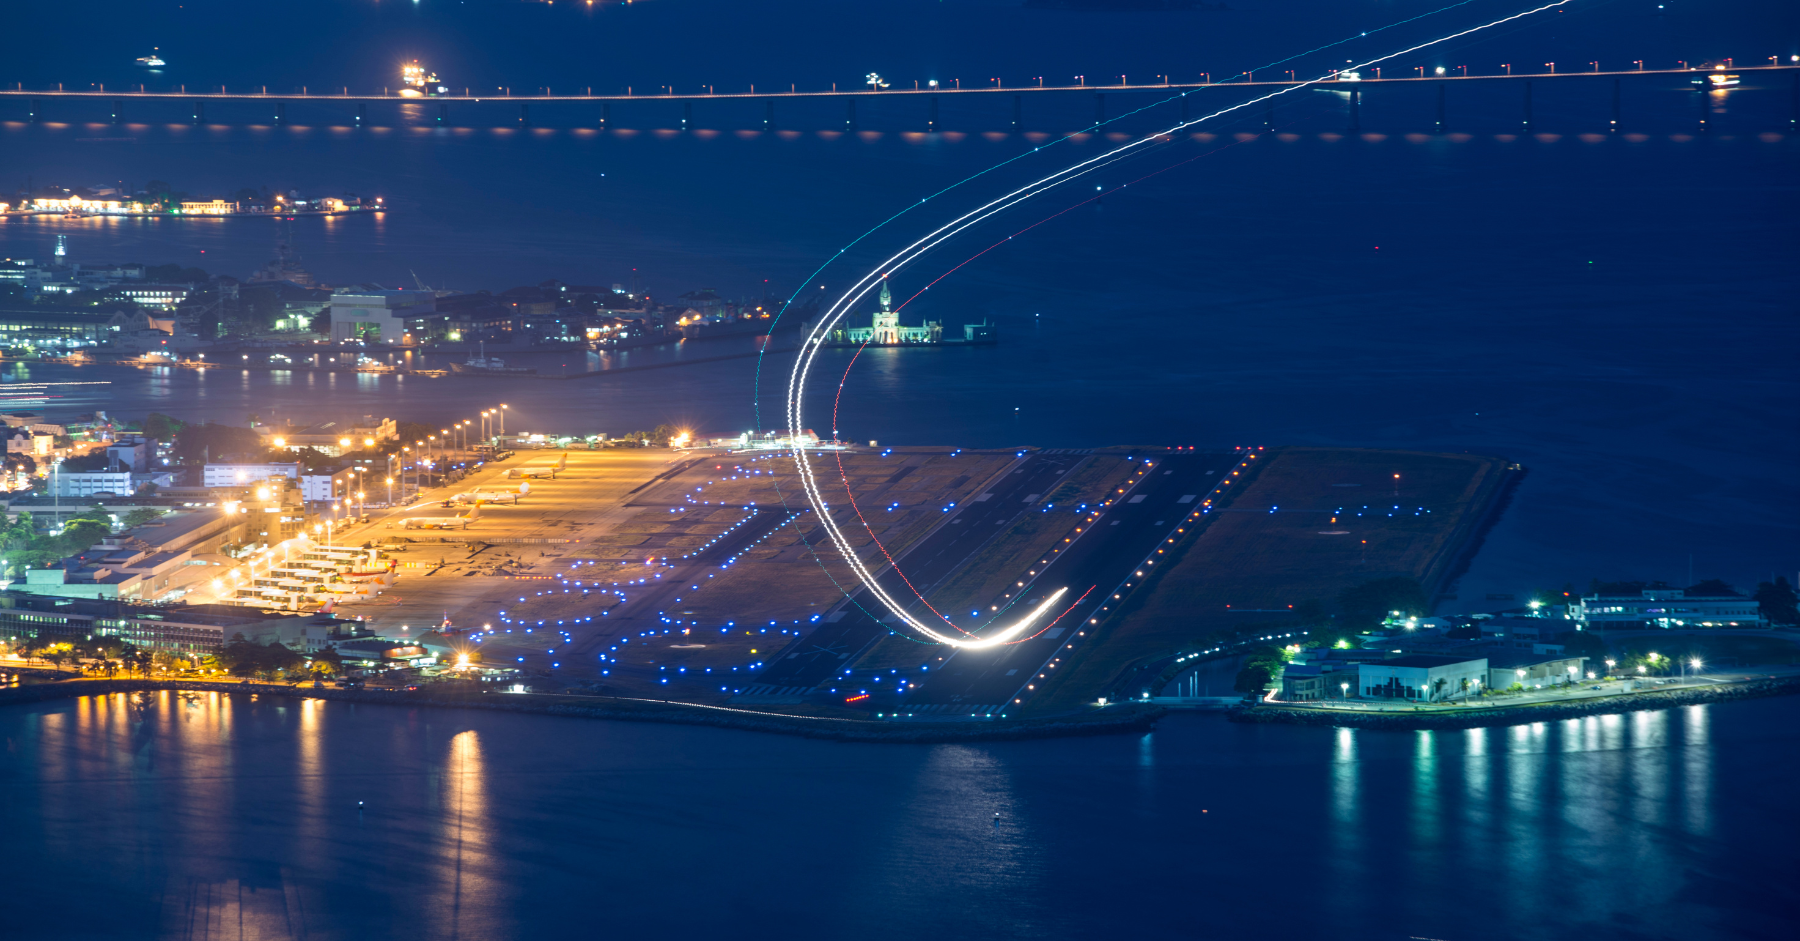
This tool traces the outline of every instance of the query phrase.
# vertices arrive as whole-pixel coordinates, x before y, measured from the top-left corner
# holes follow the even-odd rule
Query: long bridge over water
[[[557,93],[549,87],[518,95],[503,87],[490,94],[464,89],[461,94],[407,95],[385,88],[380,94],[318,91],[303,87],[296,92],[270,92],[267,86],[234,90],[225,86],[152,90],[141,84],[134,90],[109,90],[100,84],[86,88],[0,89],[0,101],[27,99],[31,123],[46,120],[48,103],[110,101],[112,124],[125,123],[127,102],[189,102],[193,124],[205,124],[207,103],[252,102],[268,105],[271,124],[288,124],[287,104],[354,104],[354,127],[367,125],[370,103],[437,104],[436,124],[451,124],[451,104],[517,103],[517,125],[530,126],[532,105],[598,104],[582,123],[603,129],[615,126],[612,104],[679,103],[681,131],[695,127],[694,106],[703,102],[762,102],[761,129],[777,128],[777,102],[842,101],[844,130],[858,130],[858,104],[914,99],[924,106],[917,127],[927,132],[940,130],[939,101],[1011,96],[1011,131],[1023,130],[1026,99],[1057,99],[1066,105],[1071,96],[1092,96],[1094,125],[1108,121],[1108,96],[1161,95],[1170,98],[1184,120],[1199,109],[1199,92],[1248,93],[1249,98],[1306,86],[1347,93],[1349,130],[1360,130],[1362,98],[1381,89],[1430,87],[1436,94],[1435,127],[1444,130],[1448,90],[1459,86],[1504,84],[1518,88],[1522,129],[1532,128],[1534,89],[1540,84],[1611,82],[1611,130],[1619,130],[1624,85],[1682,78],[1696,91],[1698,128],[1706,130],[1715,94],[1730,91],[1735,86],[1715,84],[1711,75],[1772,79],[1788,86],[1787,128],[1800,128],[1800,64],[1783,64],[1771,56],[1769,64],[1743,67],[1716,65],[1653,69],[1638,61],[1628,70],[1602,70],[1596,61],[1579,70],[1521,71],[1506,65],[1500,74],[1470,74],[1466,67],[1427,74],[1426,66],[1413,66],[1399,75],[1340,73],[1321,79],[1299,79],[1289,70],[1279,79],[1258,78],[1253,72],[1225,81],[1176,82],[1166,75],[1151,83],[1131,83],[1124,74],[1111,84],[1089,83],[1082,76],[1075,85],[1035,84],[1008,86],[999,78],[979,87],[916,82],[914,88],[868,87],[772,90],[718,91],[713,85],[682,93],[668,85],[646,94],[629,87],[622,93]],[[1275,99],[1263,103],[1262,124],[1273,127]]]

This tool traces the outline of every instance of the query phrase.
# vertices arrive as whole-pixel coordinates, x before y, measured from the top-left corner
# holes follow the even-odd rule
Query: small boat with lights
[[[166,62],[153,52],[151,55],[137,58],[135,61],[138,66],[148,68],[159,68],[165,66]]]
[[[461,363],[453,363],[449,365],[453,372],[460,375],[484,375],[488,376],[505,375],[534,375],[537,371],[535,367],[519,366],[508,366],[501,358],[479,355]]]

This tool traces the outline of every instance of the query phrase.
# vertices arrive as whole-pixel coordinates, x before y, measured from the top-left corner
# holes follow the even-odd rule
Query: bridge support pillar
[[[273,116],[273,120],[276,125],[286,125],[285,106],[285,102],[276,102]]]
[[[1015,94],[1012,98],[1012,130],[1016,133],[1022,131],[1022,96]]]
[[[683,112],[680,126],[680,130],[685,131],[690,130],[692,119],[692,101],[683,101]]]
[[[40,120],[41,106],[41,102],[37,99],[31,99],[29,104],[28,119],[30,123],[36,123]]]
[[[1348,134],[1357,134],[1361,133],[1360,116],[1360,88],[1352,88],[1350,93]]]
[[[845,130],[853,132],[857,129],[856,114],[856,101],[854,97],[850,97],[846,99],[846,109]]]
[[[1523,83],[1523,102],[1522,133],[1530,134],[1532,122],[1532,82],[1528,80]]]
[[[763,129],[766,131],[771,131],[775,129],[775,100],[771,98],[765,101],[765,113],[763,121]]]
[[[448,105],[444,102],[440,102],[437,118],[437,124],[441,126],[448,123]]]
[[[1190,115],[1189,102],[1185,91],[1179,98],[1179,113],[1178,120],[1183,123],[1188,122]]]
[[[1699,109],[1697,132],[1705,135],[1709,130],[1709,121],[1711,109],[1711,97],[1707,87],[1703,86],[1698,89]]]
[[[927,132],[936,132],[937,128],[938,112],[938,96],[930,95],[928,99]]]
[[[361,128],[367,123],[367,102],[358,102],[355,117],[355,126]]]
[[[1096,93],[1094,97],[1095,99],[1095,109],[1094,124],[1097,128],[1105,122],[1105,93]]]
[[[598,125],[600,129],[606,129],[610,127],[610,102],[603,102],[601,108]]]
[[[1273,98],[1265,100],[1264,129],[1264,134],[1272,134],[1275,121],[1275,103]]]
[[[123,105],[122,100],[115,99],[113,102],[112,115],[112,123],[116,125],[122,123],[122,115]]]
[[[530,121],[529,104],[522,103],[520,106],[520,113],[518,122],[521,127],[530,127]]]
[[[195,99],[192,103],[192,123],[197,125],[205,123],[204,102]]]
[[[1436,89],[1436,106],[1435,133],[1441,135],[1445,133],[1446,103],[1446,84],[1439,82]]]
[[[1611,97],[1611,115],[1609,123],[1609,133],[1616,134],[1619,130],[1621,111],[1621,82],[1620,78],[1615,78],[1612,84]]]

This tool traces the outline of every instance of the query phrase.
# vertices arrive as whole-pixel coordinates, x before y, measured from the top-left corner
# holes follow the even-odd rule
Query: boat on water
[[[485,356],[485,345],[481,344],[478,355],[462,363],[453,363],[449,366],[454,373],[466,375],[528,375],[537,373],[535,367],[515,366],[508,366],[501,358]]]
[[[159,68],[165,66],[167,62],[154,52],[150,55],[135,59],[137,66],[149,68]]]
[[[433,97],[449,93],[449,88],[443,85],[435,72],[430,72],[416,60],[402,67],[402,84],[398,92],[400,96],[412,98],[423,97]]]

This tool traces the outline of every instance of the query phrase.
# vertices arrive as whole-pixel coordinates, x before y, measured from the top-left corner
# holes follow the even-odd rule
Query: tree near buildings
[[[1800,605],[1794,587],[1782,575],[1771,582],[1761,582],[1753,596],[1758,603],[1764,615],[1774,624],[1792,626],[1800,623]]]
[[[1415,579],[1408,577],[1395,577],[1370,581],[1346,589],[1338,596],[1339,608],[1347,627],[1356,630],[1371,630],[1377,627],[1393,612],[1398,611],[1403,617],[1427,614],[1429,602],[1422,587]]]

